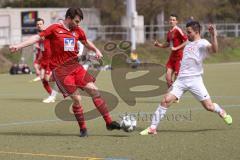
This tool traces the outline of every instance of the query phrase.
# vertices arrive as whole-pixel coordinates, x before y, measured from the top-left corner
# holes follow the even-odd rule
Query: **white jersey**
[[[178,78],[182,77],[195,76],[202,75],[203,73],[203,61],[208,55],[208,51],[207,47],[211,45],[206,39],[201,39],[191,42],[189,41],[185,47],[183,51],[183,57],[181,63],[180,72],[179,70]]]

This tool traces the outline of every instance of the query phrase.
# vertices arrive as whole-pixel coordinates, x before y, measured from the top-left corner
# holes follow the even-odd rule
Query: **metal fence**
[[[126,26],[111,25],[107,25],[105,26],[88,26],[87,29],[90,33],[94,31],[95,35],[95,39],[106,40],[126,40],[130,34],[130,29]],[[146,25],[143,27],[136,27],[136,31],[142,31],[145,38],[145,40],[161,39],[165,37],[169,27],[168,25]],[[239,37],[240,35],[240,23],[220,23],[216,24],[217,31],[219,36],[226,37]],[[202,24],[202,28],[201,33],[204,36],[208,34],[207,24]],[[179,24],[180,27],[184,30],[185,30],[185,24]]]
[[[98,26],[84,26],[82,27],[86,30],[88,37],[92,40],[100,40],[104,41],[109,40],[129,40],[130,30],[128,26],[112,25],[100,25]],[[144,39],[144,41],[152,40],[157,39],[162,39],[165,37],[169,27],[168,25],[146,25],[142,27],[136,27],[137,35],[137,36],[141,35]],[[217,31],[219,36],[228,37],[239,37],[240,35],[240,23],[220,23],[216,24]],[[6,27],[0,27],[0,46],[7,45],[11,43],[16,43],[16,39],[18,41],[22,40],[22,37],[12,36],[11,32],[16,32],[10,30],[10,25],[9,27],[5,26]],[[207,35],[207,24],[202,24],[202,35]],[[183,24],[178,25],[184,30],[185,29],[185,25]]]
[[[8,44],[10,39],[10,31],[9,27],[3,26],[1,27],[0,28],[0,44]]]

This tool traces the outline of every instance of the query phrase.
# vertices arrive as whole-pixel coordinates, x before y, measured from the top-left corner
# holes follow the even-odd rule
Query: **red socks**
[[[74,114],[76,119],[78,122],[80,129],[86,129],[86,125],[83,112],[83,107],[79,105],[73,105],[72,108]]]
[[[104,119],[107,125],[111,123],[112,121],[111,117],[108,110],[107,105],[103,99],[99,96],[100,97],[96,97],[92,98],[93,102],[98,110],[100,112]]]
[[[112,122],[112,120],[107,108],[107,106],[104,100],[100,97],[96,97],[92,99],[94,100],[93,101],[96,107],[103,117],[107,125],[111,124]],[[72,108],[74,114],[76,118],[76,119],[78,122],[80,129],[86,129],[86,125],[83,112],[83,107],[79,105],[73,105]]]
[[[48,81],[44,80],[42,80],[42,83],[45,89],[49,94],[50,96],[52,92],[52,90],[51,86],[50,86]]]

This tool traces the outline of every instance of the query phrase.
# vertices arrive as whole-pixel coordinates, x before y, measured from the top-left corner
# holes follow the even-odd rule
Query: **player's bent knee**
[[[90,95],[88,96],[95,97],[99,97],[100,95],[100,93],[98,89],[96,88],[98,87],[94,87],[88,88],[89,87],[83,89]]]
[[[81,96],[79,95],[72,95],[71,97],[73,101],[74,106],[75,105],[79,105],[81,101]]]
[[[171,103],[171,99],[168,97],[166,97],[165,101],[168,105],[169,104]]]
[[[166,104],[164,99],[160,102],[161,106],[165,106]]]
[[[170,102],[171,102],[169,98],[168,97],[164,97],[161,102],[161,106],[167,107]]]

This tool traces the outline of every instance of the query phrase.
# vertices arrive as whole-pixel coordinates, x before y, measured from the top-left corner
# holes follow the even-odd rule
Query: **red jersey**
[[[174,28],[168,31],[167,36],[167,42],[169,43],[170,47],[176,47],[180,45],[187,40],[187,38],[186,34],[183,33],[182,29],[177,26],[174,27]],[[170,58],[177,59],[182,59],[183,53],[183,48],[180,49],[176,51],[172,51]]]
[[[70,60],[77,58],[78,50],[77,40],[83,41],[87,41],[86,36],[84,32],[80,27],[76,27],[76,28],[72,30],[67,30],[69,29],[65,28],[63,24],[59,23],[58,24],[54,24],[50,26],[39,34],[41,38],[50,40],[50,44],[52,55],[51,57],[50,68],[53,69],[61,65]]]

